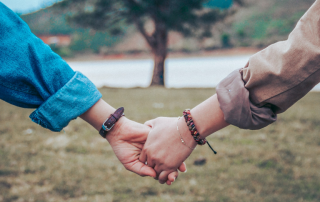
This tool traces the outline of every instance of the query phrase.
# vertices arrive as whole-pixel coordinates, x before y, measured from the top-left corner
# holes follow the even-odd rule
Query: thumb
[[[135,161],[129,164],[125,165],[126,169],[135,173],[141,176],[149,176],[154,178],[157,175],[154,169],[146,165],[138,160]]]
[[[153,168],[150,167],[142,163],[143,165],[143,167],[141,167],[139,175],[142,176],[149,176],[153,178],[155,178],[157,175]]]

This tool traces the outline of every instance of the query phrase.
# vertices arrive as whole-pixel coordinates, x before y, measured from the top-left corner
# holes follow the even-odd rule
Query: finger
[[[168,175],[173,171],[165,171],[161,172],[159,176],[159,181],[158,179],[159,183],[164,184],[166,181],[167,183],[168,177]]]
[[[178,169],[180,172],[187,172],[187,168],[185,162],[183,162]]]
[[[154,119],[150,120],[149,120],[144,123],[144,125],[146,125],[152,128],[154,123]]]
[[[127,165],[125,165],[127,169],[141,176],[148,176],[153,177],[153,178],[157,176],[157,175],[154,169],[146,165],[138,160],[135,160],[137,161],[131,163]]]
[[[175,171],[171,173],[168,175],[167,185],[168,184],[169,185],[171,185],[177,178],[179,174],[178,175],[178,171]],[[169,184],[168,183],[169,181],[171,183]]]
[[[147,160],[147,165],[152,168],[154,168],[155,167],[155,163],[153,161],[149,160]]]
[[[155,178],[153,179],[158,180],[159,180],[159,178],[160,174],[165,170],[161,169],[159,165],[155,165],[153,168],[157,174]]]
[[[148,160],[147,155],[146,153],[148,153],[144,150],[143,149],[139,157],[139,161],[152,168],[156,167],[155,166],[155,164],[150,160]]]
[[[141,153],[139,157],[139,161],[143,163],[147,162],[147,153],[143,147]]]

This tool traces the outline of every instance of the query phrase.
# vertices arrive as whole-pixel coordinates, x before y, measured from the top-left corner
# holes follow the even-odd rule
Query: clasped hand
[[[192,152],[196,145],[183,118],[180,119],[176,118],[169,118],[161,117],[146,122],[145,125],[149,126],[151,130],[146,141],[139,159],[142,162],[146,162],[149,167],[153,168],[156,173],[156,178],[162,184],[168,181],[173,175],[177,175],[176,171],[179,167],[187,158]]]
[[[172,140],[170,140],[170,131],[166,129],[166,133],[159,133],[161,130],[161,124],[155,120],[149,122],[145,125],[135,122],[123,117],[117,123],[107,136],[107,139],[117,157],[127,170],[131,171],[141,176],[150,176],[159,179],[160,184],[166,182],[169,186],[178,176],[178,169],[183,172],[186,172],[186,167],[183,161],[186,157],[180,158],[175,158],[176,149],[174,149],[174,145],[169,144]],[[169,162],[172,161],[172,163],[166,166],[166,162]],[[161,138],[165,136],[169,136],[166,138]],[[185,150],[186,153],[191,151]],[[169,156],[172,158],[164,158]],[[184,148],[177,147],[181,149],[186,149]]]

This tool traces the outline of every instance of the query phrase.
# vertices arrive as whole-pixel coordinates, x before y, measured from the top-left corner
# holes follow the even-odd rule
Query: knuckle
[[[151,160],[157,164],[159,164],[159,160],[158,162],[159,158],[157,156],[153,156],[152,155]]]
[[[147,154],[149,150],[148,146],[145,145],[142,150],[142,153],[143,151],[146,155]]]
[[[158,166],[159,165],[161,164],[160,159],[159,157],[155,156],[151,156],[151,161],[155,162]]]

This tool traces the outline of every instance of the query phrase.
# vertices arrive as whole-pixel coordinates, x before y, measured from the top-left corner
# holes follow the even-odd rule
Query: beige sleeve
[[[317,0],[300,20],[293,31],[289,36],[288,40],[276,43],[259,52],[251,57],[246,67],[241,70],[242,78],[245,83],[245,87],[249,90],[251,102],[259,106],[263,106],[268,103],[276,106],[276,113],[283,112],[304,96],[316,85],[320,82],[320,0]]]
[[[244,129],[260,129],[274,122],[277,118],[276,114],[283,112],[304,96],[316,85],[320,82],[320,0],[317,0],[300,20],[294,30],[289,36],[288,40],[276,43],[259,52],[251,57],[246,67],[232,73],[217,85],[217,94],[220,106],[224,114],[226,122]]]
[[[231,124],[243,129],[249,129],[253,130],[260,129],[276,121],[277,116],[270,107],[259,107],[255,105],[250,101],[249,96],[249,91],[244,87],[244,83],[241,77],[239,70],[236,70],[230,74],[222,81],[218,85],[216,90],[219,103],[220,107],[224,114],[224,118],[227,123]]]

